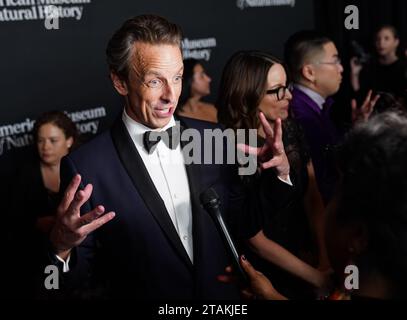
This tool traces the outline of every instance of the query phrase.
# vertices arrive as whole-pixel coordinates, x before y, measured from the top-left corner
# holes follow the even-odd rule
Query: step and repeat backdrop
[[[212,78],[212,93],[208,100],[214,101],[223,65],[231,54],[240,49],[259,49],[270,50],[281,57],[283,45],[288,36],[297,30],[314,27],[313,0],[141,0],[0,0],[0,162],[1,172],[10,173],[9,164],[15,164],[12,154],[32,144],[31,130],[37,116],[48,110],[64,110],[72,119],[83,134],[91,136],[107,129],[121,110],[123,103],[112,87],[109,79],[104,54],[106,45],[113,32],[128,18],[143,13],[159,14],[179,24],[184,31],[183,48],[185,56],[204,60],[208,73]]]

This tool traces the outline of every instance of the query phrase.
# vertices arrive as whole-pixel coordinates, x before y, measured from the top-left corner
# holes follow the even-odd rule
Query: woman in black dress
[[[36,121],[33,131],[36,152],[32,159],[27,159],[26,163],[21,167],[12,184],[11,201],[9,212],[11,224],[11,238],[12,256],[16,255],[15,261],[20,261],[19,266],[23,268],[19,275],[22,279],[25,294],[29,297],[35,295],[41,283],[34,283],[45,279],[36,279],[37,275],[44,274],[44,270],[39,270],[42,248],[47,242],[48,234],[54,223],[56,211],[60,199],[58,194],[60,181],[59,174],[59,168],[62,157],[69,153],[77,139],[77,130],[75,125],[67,115],[59,111],[53,111],[42,114]],[[19,268],[11,270],[17,273]]]
[[[375,116],[366,123],[360,123],[347,136],[338,153],[338,166],[341,172],[341,178],[337,192],[327,211],[327,248],[337,280],[337,289],[330,295],[329,300],[403,300],[407,297],[405,290],[407,283],[406,268],[407,270],[407,212],[406,208],[407,180],[402,178],[407,176],[406,160],[407,156],[407,119],[404,115],[394,112],[386,112]],[[254,269],[243,256],[240,262],[249,276],[251,291],[245,290],[249,296],[255,293],[258,298],[277,300],[287,299],[276,290],[268,279]]]
[[[283,120],[283,142],[290,163],[292,183],[296,193],[294,200],[290,196],[282,206],[270,200],[270,190],[268,186],[273,176],[270,170],[262,172],[260,182],[254,186],[248,181],[248,189],[254,190],[258,194],[260,205],[258,213],[247,217],[238,217],[233,223],[236,227],[237,236],[242,239],[246,239],[249,246],[256,255],[255,266],[272,278],[276,287],[287,296],[297,298],[311,297],[307,283],[321,289],[326,283],[329,266],[324,243],[324,209],[316,183],[312,164],[300,128],[289,116],[289,103],[291,95],[287,87],[287,77],[283,67],[279,61],[267,53],[255,51],[243,51],[235,54],[230,58],[223,71],[217,103],[219,121],[227,127],[235,130],[242,129],[258,129],[258,139],[260,144],[264,142],[265,134],[258,120],[261,111],[269,123],[273,128],[276,121]]]

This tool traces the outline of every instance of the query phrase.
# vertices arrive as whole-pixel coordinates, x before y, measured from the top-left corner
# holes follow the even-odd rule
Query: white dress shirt
[[[165,127],[157,130],[153,130],[135,121],[124,111],[122,117],[124,123],[131,137],[156,188],[164,203],[168,213],[184,247],[192,263],[193,261],[192,215],[189,185],[183,156],[180,143],[175,150],[170,149],[163,141],[158,142],[156,146],[150,154],[145,150],[143,142],[143,136],[146,131],[163,131],[176,125],[173,117]]]

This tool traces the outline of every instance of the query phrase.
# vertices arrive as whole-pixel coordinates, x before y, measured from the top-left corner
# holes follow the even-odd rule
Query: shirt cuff
[[[57,255],[54,256],[63,264],[63,271],[64,273],[69,272],[69,264],[71,255],[69,253],[69,255],[66,260],[64,260]]]
[[[285,183],[291,186],[293,186],[292,182],[291,181],[290,175],[289,174],[287,180],[285,180],[279,177],[278,178],[281,182]]]

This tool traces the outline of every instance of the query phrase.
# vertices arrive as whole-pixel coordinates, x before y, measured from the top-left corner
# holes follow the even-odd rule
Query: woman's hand
[[[290,167],[288,159],[286,155],[282,138],[282,122],[280,118],[276,120],[273,129],[261,111],[259,116],[261,124],[265,134],[266,141],[262,148],[257,148],[239,144],[238,147],[243,152],[257,156],[260,165],[260,169],[265,170],[273,167],[278,177],[287,182],[290,172]]]
[[[352,111],[352,121],[355,125],[356,122],[363,122],[367,121],[370,117],[373,111],[376,104],[380,97],[380,95],[376,95],[372,98],[372,90],[369,90],[369,91],[361,107],[358,107],[355,99],[353,99],[351,103]]]
[[[358,58],[356,57],[352,57],[350,61],[351,73],[351,75],[359,76],[359,75],[363,68],[363,65],[359,63],[358,62]]]
[[[287,300],[287,298],[280,294],[274,287],[270,281],[265,275],[258,271],[253,268],[253,267],[243,255],[240,260],[240,264],[248,276],[250,283],[250,290],[243,290],[242,293],[246,298],[257,298],[267,300]]]
[[[249,287],[243,288],[241,292],[243,297],[243,298],[250,299],[279,300],[287,300],[287,298],[280,294],[273,286],[269,279],[260,272],[254,269],[244,256],[241,256],[240,263],[247,275],[249,280]],[[226,274],[218,276],[218,280],[222,282],[227,283],[237,282],[238,280],[233,274],[233,270],[230,266],[226,268]]]

